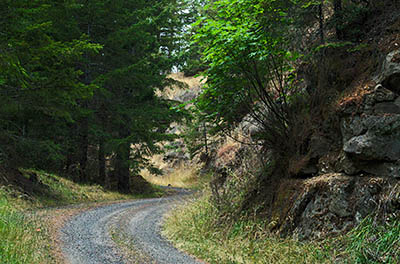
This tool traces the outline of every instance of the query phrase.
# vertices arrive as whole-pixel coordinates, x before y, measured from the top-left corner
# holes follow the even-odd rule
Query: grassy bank
[[[11,264],[18,263],[44,263],[52,261],[49,245],[44,241],[48,241],[48,231],[39,220],[25,215],[14,207],[7,199],[7,195],[1,189],[0,194],[0,263],[7,263]]]
[[[280,238],[268,232],[268,223],[260,221],[238,221],[229,224],[218,222],[218,212],[205,196],[183,207],[176,208],[167,218],[164,227],[164,235],[170,239],[177,247],[189,253],[210,263],[226,264],[231,263],[331,263],[400,263],[400,223],[395,221],[383,226],[375,226],[372,221],[365,221],[348,235],[332,240],[313,242],[298,242],[293,240]]]
[[[62,220],[76,213],[99,202],[106,202],[131,199],[145,197],[143,196],[126,195],[115,192],[108,191],[97,185],[81,185],[56,175],[38,171],[23,171],[19,173],[16,171],[11,172],[1,171],[0,194],[0,263],[14,264],[15,263],[60,263],[60,257],[56,255],[57,251],[54,235],[57,233],[57,228],[62,224]],[[56,209],[55,207],[73,204],[85,204],[76,209],[70,209],[66,208]],[[158,196],[162,194],[161,190],[156,190],[146,195],[146,197]],[[32,173],[37,174],[37,181],[31,181],[29,178]],[[41,209],[50,207],[55,209],[49,209],[43,210]]]

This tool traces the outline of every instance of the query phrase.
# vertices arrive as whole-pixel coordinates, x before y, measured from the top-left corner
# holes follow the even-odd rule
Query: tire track
[[[183,263],[182,264],[202,263],[176,249],[160,235],[162,217],[167,210],[174,204],[178,203],[182,200],[183,194],[166,198],[145,199],[103,206],[84,212],[72,218],[61,230],[62,251],[67,261],[72,264],[114,264],[141,263],[140,259],[126,258],[111,238],[110,228],[112,228],[118,232],[123,232],[123,235],[129,237],[130,241],[134,241],[134,247],[146,256],[148,263],[167,264]]]

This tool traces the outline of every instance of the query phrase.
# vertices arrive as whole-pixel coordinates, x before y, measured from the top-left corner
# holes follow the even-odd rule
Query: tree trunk
[[[130,144],[128,143],[123,143],[119,148],[116,154],[115,172],[115,176],[117,179],[117,186],[118,190],[124,193],[129,193],[130,191],[130,169],[129,165],[130,153]]]
[[[339,40],[343,40],[344,38],[344,33],[342,28],[343,24],[342,7],[342,0],[334,0],[333,4],[334,8],[335,27],[337,39]]]
[[[80,135],[79,140],[80,147],[79,145],[80,151],[79,157],[80,171],[80,180],[81,182],[85,182],[88,180],[87,176],[87,172],[86,170],[88,158],[87,156],[88,150],[88,143],[89,145],[88,138],[88,122],[87,118],[84,118],[81,123],[79,127],[79,132],[80,130],[79,137]]]
[[[99,144],[98,159],[99,168],[98,177],[98,183],[103,186],[105,186],[106,178],[106,172],[105,155],[104,144],[103,140],[100,140]]]
[[[324,6],[324,0],[321,0],[321,2],[319,6],[319,26],[320,40],[321,44],[325,44],[324,33],[324,14],[323,10]]]

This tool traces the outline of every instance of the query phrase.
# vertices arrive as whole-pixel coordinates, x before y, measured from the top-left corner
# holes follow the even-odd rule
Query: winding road
[[[79,214],[66,223],[61,231],[62,250],[66,260],[72,264],[117,264],[134,263],[181,264],[202,263],[176,249],[160,235],[162,217],[172,205],[182,201],[184,195],[181,194],[165,198],[145,199],[102,206]]]

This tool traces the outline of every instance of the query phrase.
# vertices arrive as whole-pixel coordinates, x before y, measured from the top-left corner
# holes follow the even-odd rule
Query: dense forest
[[[134,176],[140,168],[147,165],[145,156],[159,151],[154,142],[171,138],[164,132],[170,122],[178,118],[179,114],[171,109],[174,103],[155,96],[155,90],[161,90],[171,82],[166,76],[175,67],[182,63],[181,52],[184,40],[182,32],[191,17],[187,5],[182,1],[171,0],[161,1],[1,1],[0,106],[0,162],[2,166],[32,168],[61,172],[81,182],[94,182],[124,191],[129,191],[131,172]]]

